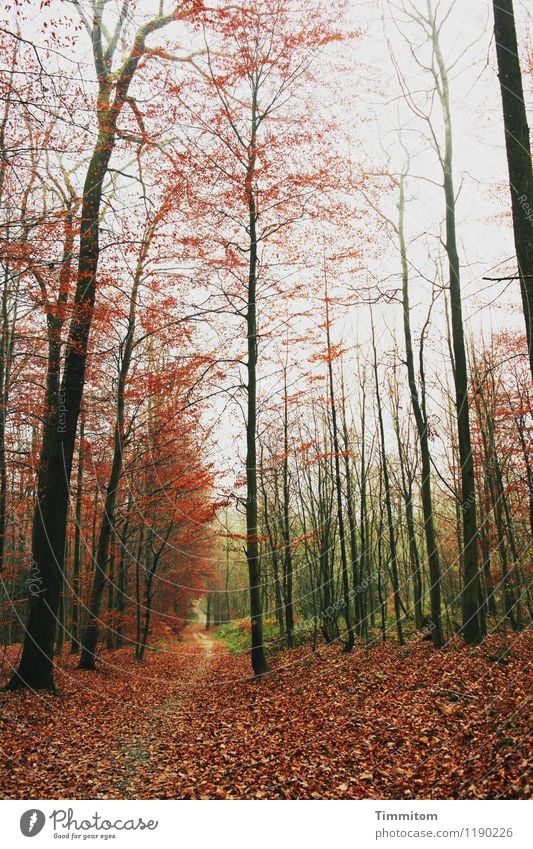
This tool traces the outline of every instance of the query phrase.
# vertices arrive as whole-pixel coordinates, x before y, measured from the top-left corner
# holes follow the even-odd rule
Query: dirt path
[[[192,607],[192,611],[193,615],[198,623],[202,628],[205,628],[207,619],[206,615],[203,611],[201,607],[201,599],[193,601]]]
[[[190,623],[182,633],[182,641],[169,653],[176,655],[176,660],[183,658],[183,666],[189,668],[187,678],[174,683],[167,698],[156,706],[148,722],[140,726],[136,725],[133,732],[120,745],[115,755],[116,763],[115,774],[120,778],[112,793],[113,797],[130,798],[142,798],[146,796],[148,773],[164,775],[176,768],[175,760],[167,761],[161,754],[161,744],[176,734],[186,735],[188,730],[182,714],[184,706],[203,685],[209,674],[215,644],[212,638],[204,631],[206,618],[197,600],[192,607],[197,620]],[[150,783],[149,792],[152,797],[156,788]]]

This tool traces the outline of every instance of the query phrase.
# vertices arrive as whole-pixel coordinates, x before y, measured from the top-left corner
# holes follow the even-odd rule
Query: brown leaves
[[[321,662],[305,663],[310,653],[304,648],[277,655],[275,669],[259,682],[251,683],[248,656],[230,654],[219,644],[196,634],[198,626],[189,626],[185,639],[167,653],[150,654],[146,664],[135,664],[125,650],[105,654],[103,673],[75,673],[71,659],[63,659],[59,696],[24,693],[2,694],[4,724],[9,724],[10,746],[3,753],[3,796],[10,798],[291,798],[524,798],[531,794],[527,779],[527,717],[525,713],[530,641],[524,632],[514,637],[506,669],[490,660],[500,648],[496,637],[473,651],[459,647],[436,653],[427,643],[412,640],[403,656],[394,643],[356,650],[347,657],[334,644],[311,656]]]

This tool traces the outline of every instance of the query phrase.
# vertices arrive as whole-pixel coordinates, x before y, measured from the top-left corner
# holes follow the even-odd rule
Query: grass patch
[[[231,652],[236,653],[248,652],[251,648],[251,624],[249,619],[241,619],[220,625],[212,631],[212,636],[223,643]],[[263,636],[266,654],[272,654],[286,649],[286,639],[281,637],[278,623],[275,618],[263,619]],[[305,644],[311,637],[311,630],[299,630],[297,621],[294,639],[296,647]]]
[[[212,636],[221,642],[228,648],[230,652],[237,653],[248,652],[251,648],[251,624],[249,619],[243,619],[241,620],[235,620],[221,625],[212,631]],[[275,619],[265,619],[263,622],[263,635],[266,651],[271,652],[284,648],[284,641],[280,641],[279,627]]]

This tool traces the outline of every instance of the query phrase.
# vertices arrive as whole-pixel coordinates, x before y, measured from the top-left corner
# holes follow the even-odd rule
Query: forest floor
[[[0,797],[5,798],[64,799],[237,798],[292,799],[401,798],[528,798],[531,794],[528,766],[530,720],[527,697],[530,682],[531,634],[524,632],[508,636],[506,649],[501,637],[494,637],[472,650],[457,643],[437,652],[417,637],[401,648],[392,642],[357,648],[349,655],[342,654],[338,645],[322,647],[314,654],[304,647],[274,655],[271,672],[258,682],[250,681],[248,656],[230,653],[221,643],[210,638],[199,621],[188,625],[180,640],[169,644],[165,651],[149,652],[145,663],[136,663],[129,649],[103,653],[97,673],[75,670],[76,659],[65,655],[57,665],[58,694],[21,692],[0,694],[2,745],[0,756]]]

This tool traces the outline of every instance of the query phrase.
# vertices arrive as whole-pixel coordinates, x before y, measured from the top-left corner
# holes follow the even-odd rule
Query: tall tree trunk
[[[123,645],[124,614],[127,595],[127,584],[128,564],[129,558],[127,546],[133,497],[131,491],[128,496],[126,515],[123,528],[120,534],[119,543],[119,547],[120,555],[118,569],[118,579],[116,609],[118,615],[118,619],[116,633],[116,643],[117,649]]]
[[[379,518],[377,526],[377,556],[378,568],[377,593],[379,602],[380,614],[380,628],[383,642],[386,642],[386,633],[387,601],[383,591],[383,577],[386,571],[382,553],[383,545],[383,538],[384,516],[381,506],[383,497],[383,477],[381,468],[379,476]],[[374,616],[374,606],[372,602],[371,611],[372,609],[372,619]]]
[[[279,557],[269,512],[269,505],[266,487],[264,479],[263,460],[263,453],[261,450],[261,473],[260,477],[263,500],[263,513],[266,532],[271,558],[274,586],[274,590],[276,611],[275,611],[280,633],[280,638],[285,641],[285,609],[282,592],[280,577]],[[228,573],[229,549],[227,549],[227,554],[226,576]]]
[[[422,629],[426,623],[423,606],[422,568],[416,535],[413,504],[413,488],[411,474],[406,467],[406,458],[398,423],[396,421],[396,431],[402,483],[403,498],[405,506],[405,516],[407,528],[409,555],[413,588],[415,623],[417,629]]]
[[[368,609],[366,593],[363,588],[363,582],[369,577],[369,551],[370,539],[368,531],[367,500],[367,480],[366,445],[366,379],[364,375],[361,379],[362,406],[361,413],[361,441],[359,471],[360,479],[359,539],[359,559],[357,584],[355,590],[360,598],[361,625],[359,635],[368,638]],[[369,598],[371,611],[373,606],[371,601],[372,581],[369,581]]]
[[[464,569],[462,595],[462,632],[466,644],[478,643],[484,638],[480,614],[480,585],[478,567],[478,540],[476,506],[476,492],[470,428],[467,361],[465,347],[461,292],[460,268],[456,234],[456,203],[453,179],[453,162],[452,129],[449,86],[447,70],[441,50],[439,31],[429,0],[428,9],[431,21],[433,50],[438,70],[437,91],[441,105],[445,136],[444,150],[441,156],[446,214],[445,220],[446,250],[448,261],[452,341],[453,346],[455,399],[459,453],[461,469],[461,486],[463,538],[462,543]]]
[[[441,615],[441,567],[435,529],[431,477],[431,460],[428,435],[428,425],[425,407],[425,389],[422,384],[422,400],[420,398],[415,370],[410,314],[409,273],[408,269],[404,222],[405,207],[404,178],[403,173],[398,183],[399,191],[399,218],[397,230],[399,238],[402,274],[402,299],[405,352],[410,395],[420,448],[421,464],[421,493],[425,540],[430,576],[430,596],[432,631],[432,640],[435,647],[441,647],[444,642]]]
[[[6,430],[10,385],[10,376],[14,347],[18,289],[21,278],[17,273],[11,278],[7,256],[2,258],[3,284],[1,302],[0,349],[0,574],[4,566],[5,538],[7,523],[7,498],[8,486],[6,444]],[[7,198],[4,197],[5,176],[9,160],[8,155],[9,142],[6,138],[12,103],[13,79],[18,65],[17,58],[18,46],[15,42],[13,49],[7,94],[3,99],[3,113],[0,123],[0,204],[5,207]],[[33,182],[32,177],[25,191],[21,211],[17,210],[20,220],[24,220],[27,201]],[[3,227],[3,238],[7,244],[10,239],[9,223]],[[10,299],[14,296],[12,316],[10,318]],[[10,283],[16,281],[13,291]],[[25,225],[26,234],[29,234],[29,228]]]
[[[136,630],[135,653],[137,659],[141,642],[141,624],[142,620],[141,605],[141,558],[146,561],[146,557],[142,552],[148,550],[144,543],[144,527],[141,527],[135,565],[136,569],[135,573],[136,611]]]
[[[29,688],[36,689],[53,689],[53,651],[60,591],[62,587],[70,479],[83,380],[85,358],[78,352],[83,348],[86,352],[88,336],[85,332],[85,320],[80,313],[85,290],[91,288],[91,284],[82,286],[80,280],[87,280],[87,242],[94,238],[85,236],[85,243],[80,251],[80,263],[73,318],[71,322],[63,380],[60,385],[62,318],[57,315],[48,315],[48,356],[45,398],[45,420],[37,480],[37,490],[32,529],[32,564],[41,581],[41,592],[31,597],[28,621],[20,664],[8,685],[9,689]],[[90,194],[93,179],[100,182],[95,187],[95,194],[101,193],[101,181],[103,174],[92,165],[87,176],[84,193]],[[87,217],[92,215],[91,200],[85,199],[82,211]]]
[[[153,598],[152,591],[153,581],[155,574],[155,569],[151,568],[146,576],[145,595],[145,601],[144,622],[142,632],[142,636],[137,646],[137,658],[139,661],[143,661],[150,631],[152,606],[151,605]]]
[[[0,573],[4,564],[5,538],[7,519],[7,494],[8,488],[6,446],[5,441],[10,382],[10,374],[13,354],[14,330],[16,308],[12,319],[9,313],[10,278],[8,266],[4,264],[4,275],[2,297],[2,308],[0,338]]]
[[[351,573],[353,582],[355,627],[355,631],[360,637],[361,631],[361,590],[358,577],[358,570],[359,556],[357,544],[357,537],[352,487],[352,470],[350,464],[350,448],[346,412],[344,386],[344,382],[342,385],[342,417],[344,452],[344,466],[346,481],[346,499],[350,546]]]
[[[483,574],[485,585],[485,595],[487,610],[487,614],[496,615],[497,611],[491,568],[491,553],[489,531],[489,521],[491,494],[490,487],[489,465],[490,461],[487,455],[485,455],[482,505],[483,515],[480,522],[481,526],[481,549]]]
[[[149,569],[145,573],[145,601],[144,624],[141,638],[137,645],[137,659],[141,662],[144,658],[145,652],[148,642],[150,631],[152,612],[152,604],[154,593],[152,590],[155,576],[164,550],[174,526],[174,521],[170,520],[165,534],[161,539],[161,544],[155,551],[153,547],[153,540],[151,531],[149,537],[149,544],[147,548],[150,552],[151,556],[151,564]]]
[[[246,550],[249,578],[251,633],[252,642],[251,651],[252,668],[256,677],[260,677],[268,670],[263,641],[263,622],[261,596],[261,575],[258,539],[257,462],[257,341],[256,293],[257,287],[258,248],[257,237],[257,217],[253,181],[256,159],[257,89],[254,85],[253,92],[252,115],[252,134],[248,165],[246,190],[248,199],[249,253],[247,324],[247,378],[246,457],[246,531],[247,535]]]
[[[107,583],[107,614],[106,635],[106,648],[111,651],[114,647],[115,627],[114,613],[115,599],[115,545],[112,543],[110,547],[109,568],[109,579]]]
[[[496,50],[505,130],[505,138],[511,195],[514,237],[523,310],[525,321],[530,367],[533,377],[533,174],[530,145],[530,138],[523,89],[514,15],[513,0],[493,0]]]

